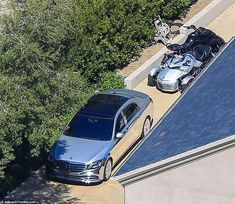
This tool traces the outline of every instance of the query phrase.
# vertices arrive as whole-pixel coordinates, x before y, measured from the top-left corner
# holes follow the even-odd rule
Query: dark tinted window
[[[86,115],[81,114],[77,113],[73,119],[71,121],[68,126],[68,128],[64,133],[65,135],[73,137],[88,139],[99,140],[103,140],[108,141],[106,140],[111,140],[112,136],[113,127],[114,119],[112,118],[106,117],[102,117]]]
[[[123,112],[127,122],[131,120],[131,119],[139,109],[139,106],[137,104],[133,103],[129,105],[123,110]]]
[[[128,98],[121,96],[117,95],[103,94],[99,94],[92,96],[88,101],[88,102],[80,111],[80,113],[88,115],[106,116],[109,117],[115,117],[116,113],[121,106],[128,100]]]
[[[136,104],[133,103],[129,105],[121,112],[123,113],[120,113],[117,119],[115,132],[118,133],[116,132],[121,132],[123,128],[124,128],[126,123],[129,122],[139,109],[139,106]]]
[[[116,126],[116,131],[114,132],[118,133],[116,132],[121,132],[121,131],[124,127],[125,126],[125,122],[121,114],[120,113],[117,119]]]

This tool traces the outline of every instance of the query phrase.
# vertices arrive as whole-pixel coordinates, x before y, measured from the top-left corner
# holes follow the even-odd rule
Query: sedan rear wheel
[[[108,159],[105,165],[104,170],[104,176],[103,180],[105,181],[109,180],[110,176],[111,178],[112,168],[112,163],[111,159]]]
[[[148,116],[145,120],[142,131],[141,138],[145,137],[149,132],[151,128],[151,124],[150,119]]]

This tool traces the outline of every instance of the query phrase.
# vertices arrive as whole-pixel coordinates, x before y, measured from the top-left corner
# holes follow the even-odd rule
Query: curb
[[[203,26],[201,27],[206,26],[210,23],[226,9],[233,3],[235,2],[234,0],[214,0],[208,5],[200,12],[192,18],[187,22],[186,21],[185,25],[195,25],[196,27]],[[180,33],[183,34],[187,35],[188,33],[187,29],[183,27],[180,28]]]
[[[225,10],[232,4],[235,3],[235,0],[214,0],[201,11],[191,19],[183,25],[192,25],[192,24],[198,27],[201,26],[206,26],[210,23],[219,15]],[[164,53],[168,50],[164,47],[142,65],[135,71],[124,80],[126,87],[132,89],[135,87],[146,78],[150,70],[153,66],[159,65],[163,57]],[[189,31],[185,28],[182,26],[180,29],[180,35],[176,36],[173,40],[169,41],[172,43],[181,43],[186,38]]]

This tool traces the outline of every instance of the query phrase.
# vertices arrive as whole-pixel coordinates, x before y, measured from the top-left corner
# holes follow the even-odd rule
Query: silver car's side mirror
[[[124,133],[119,132],[116,134],[116,138],[119,139],[120,139],[124,137]]]

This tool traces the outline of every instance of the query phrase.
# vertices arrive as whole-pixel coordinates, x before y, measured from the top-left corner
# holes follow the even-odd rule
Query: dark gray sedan
[[[133,146],[139,139],[147,135],[150,130],[153,118],[153,106],[151,98],[147,95],[143,93],[126,89],[116,89],[112,90],[108,90],[97,94],[91,97],[86,105],[77,112],[69,123],[68,126],[57,142],[53,146],[49,153],[46,168],[46,173],[49,178],[53,178],[86,183],[95,183],[108,180],[110,178],[113,168]]]

